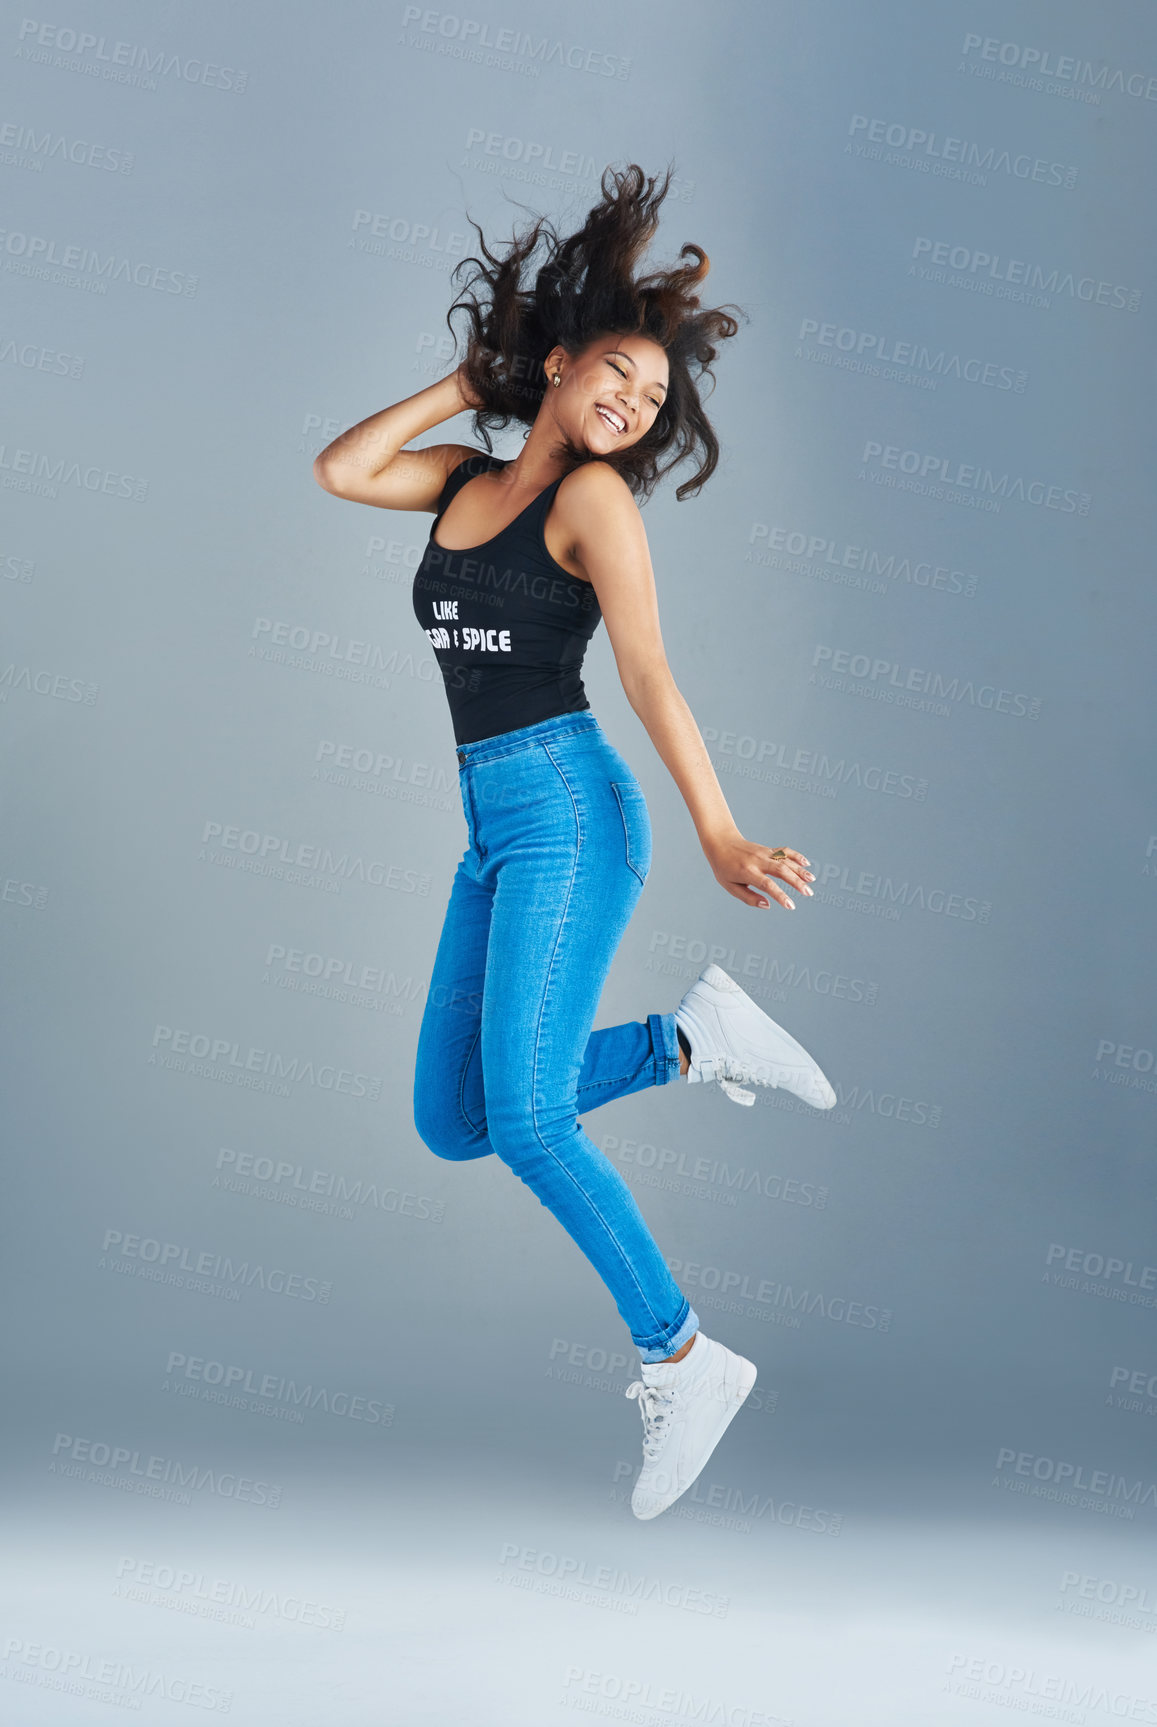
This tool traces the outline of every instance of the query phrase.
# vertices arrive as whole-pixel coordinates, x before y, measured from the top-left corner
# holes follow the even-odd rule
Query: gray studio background
[[[6,9],[2,43],[3,644],[7,1446],[13,1584],[0,1663],[0,1717],[26,1725],[224,1713],[253,1727],[437,1722],[532,1727],[569,1717],[831,1727],[1007,1721],[1009,1708],[1079,1721],[1155,1720],[1157,1307],[1152,640],[1153,157],[1157,35],[1148,7],[1055,5],[496,5],[465,13],[343,1],[335,7],[80,5],[46,19]],[[539,1203],[494,1159],[454,1167],[423,1148],[409,1113],[413,1051],[450,877],[466,843],[449,715],[408,589],[431,519],[338,502],[314,484],[311,457],[340,430],[448,372],[449,268],[475,245],[467,211],[496,242],[534,211],[581,223],[605,163],[676,168],[655,258],[697,240],[713,259],[706,294],[750,315],[720,358],[710,411],[725,453],[702,496],[677,506],[671,483],[645,510],[669,656],[745,834],[805,851],[820,876],[814,901],[753,913],[714,883],[678,794],[619,687],[604,629],[586,661],[591,705],[644,784],[655,832],[653,873],[605,987],[598,1024],[669,1010],[714,957],[818,1056],[841,1100],[823,1117],[773,1091],[744,1111],[709,1087],[636,1094],[584,1119],[627,1178],[706,1329],[758,1362],[758,1388],[689,1496],[652,1525],[628,1512],[642,1425],[623,1391],[638,1365],[607,1291]],[[470,438],[465,416],[418,441]]]

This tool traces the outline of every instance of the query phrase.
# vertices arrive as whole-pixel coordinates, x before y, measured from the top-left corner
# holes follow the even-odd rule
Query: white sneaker
[[[675,1018],[691,1045],[688,1083],[716,1081],[735,1102],[753,1106],[756,1094],[734,1082],[745,1081],[786,1090],[817,1109],[830,1109],[838,1101],[834,1089],[808,1052],[760,1008],[720,966],[709,963],[675,1009]]]
[[[686,1357],[678,1363],[661,1362],[642,1365],[643,1378],[630,1383],[625,1395],[638,1398],[644,1425],[644,1462],[632,1494],[631,1508],[637,1518],[647,1520],[663,1512],[693,1484],[756,1381],[757,1371],[753,1363],[699,1332]]]

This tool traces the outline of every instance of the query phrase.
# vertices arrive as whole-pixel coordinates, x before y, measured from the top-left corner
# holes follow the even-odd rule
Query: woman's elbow
[[[675,680],[665,657],[658,657],[620,669],[620,676],[624,691],[631,706],[638,712],[639,707],[675,690]]]
[[[335,466],[326,460],[323,452],[314,459],[312,466],[313,477],[319,486],[335,495],[340,495],[339,483]]]

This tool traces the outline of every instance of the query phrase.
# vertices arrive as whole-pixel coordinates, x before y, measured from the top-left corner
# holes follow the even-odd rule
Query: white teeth
[[[610,410],[605,409],[602,405],[597,405],[596,410],[613,431],[620,433],[626,430],[626,422],[617,420]]]

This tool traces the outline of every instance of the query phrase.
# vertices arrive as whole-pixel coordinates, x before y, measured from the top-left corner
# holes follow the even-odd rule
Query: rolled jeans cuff
[[[641,1361],[649,1364],[661,1361],[676,1353],[694,1334],[699,1328],[699,1318],[684,1296],[685,1316],[681,1318],[678,1324],[672,1327],[671,1334],[666,1340],[645,1346],[635,1342]]]

